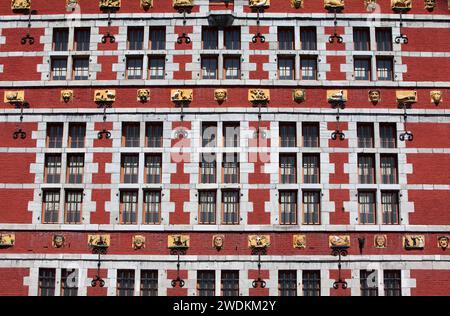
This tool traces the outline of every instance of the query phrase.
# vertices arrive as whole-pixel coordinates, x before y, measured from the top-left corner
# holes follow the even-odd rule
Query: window
[[[126,67],[127,67],[126,73],[127,75],[126,79],[142,79],[143,67],[143,58],[138,56],[136,57],[127,57]]]
[[[297,191],[279,191],[280,214],[280,224],[287,225],[293,225],[297,224]]]
[[[216,157],[214,153],[203,153],[205,154],[201,154],[200,169],[200,177],[201,183],[207,184],[208,183],[215,183],[217,182],[216,177]]]
[[[68,154],[67,157],[67,183],[74,184],[79,184],[83,182],[84,159],[84,154]]]
[[[149,56],[149,79],[164,79],[165,77],[165,57],[163,56]]]
[[[198,296],[215,296],[215,271],[198,271],[197,274],[197,286]]]
[[[377,50],[380,51],[392,51],[392,30],[389,28],[376,28],[376,34]]]
[[[320,296],[320,271],[312,271],[304,270],[302,273],[303,295],[306,296]]]
[[[317,80],[317,57],[315,56],[302,56],[300,57],[301,63],[301,79],[304,80]]]
[[[224,122],[223,125],[223,129],[224,147],[239,147],[240,139],[240,135],[239,130],[240,132],[240,126],[239,122]]]
[[[78,294],[78,270],[74,269],[62,269],[61,272],[61,296],[77,296]]]
[[[362,224],[376,224],[376,211],[375,192],[358,192],[359,214],[359,223]]]
[[[374,137],[373,124],[369,123],[358,123],[357,125],[357,129],[358,147],[361,148],[373,148],[374,146]]]
[[[69,31],[68,29],[54,29],[53,36],[53,50],[56,51],[68,51],[68,47]]]
[[[391,58],[384,58],[378,57],[377,60],[377,74],[378,80],[392,81],[393,79],[393,59]]]
[[[51,79],[54,80],[66,80],[67,76],[67,58],[63,57],[62,58],[58,57],[51,59]]]
[[[199,224],[216,224],[216,191],[199,191]]]
[[[40,268],[39,271],[38,292],[38,296],[54,296],[55,294],[56,269],[46,268]]]
[[[222,224],[239,224],[240,221],[239,216],[239,195],[240,195],[238,190],[222,190]]]
[[[318,191],[303,191],[303,224],[309,224],[311,225],[320,224],[320,197],[321,193]]]
[[[218,33],[217,29],[208,27],[203,27],[202,34],[203,49],[218,49]]]
[[[288,56],[290,57],[282,56],[284,57],[279,56],[278,59],[278,71],[279,79],[282,80],[294,80],[295,78],[295,57]]]
[[[123,123],[122,130],[122,146],[127,147],[139,147],[140,141],[140,123]]]
[[[240,175],[239,165],[238,154],[236,153],[224,153],[223,156],[223,173],[222,171],[223,177],[223,183],[239,183],[239,173]]]
[[[388,225],[399,225],[399,196],[398,192],[392,191],[382,191],[381,194],[382,219],[383,224]]]
[[[388,123],[383,123],[385,124],[380,124],[380,144],[382,148],[395,148],[397,147],[396,140],[396,136],[397,132],[396,131],[396,126],[394,122],[394,124]]]
[[[146,183],[161,183],[162,171],[162,154],[146,154],[145,159],[145,173]]]
[[[218,57],[216,56],[202,56],[201,62],[202,72],[202,79],[218,79],[217,75],[218,67]]]
[[[369,28],[354,28],[353,33],[354,49],[357,51],[369,51],[370,49],[370,35]]]
[[[295,147],[297,146],[296,135],[296,123],[280,123],[279,129],[280,137],[280,146],[283,147]]]
[[[290,184],[297,183],[297,171],[296,173],[297,165],[297,161],[296,154],[280,154],[279,161],[280,179],[280,183],[283,184]]]
[[[156,270],[141,270],[141,282],[140,295],[143,296],[158,296],[158,271]]]
[[[81,218],[83,198],[83,191],[77,190],[67,190],[65,198],[65,224],[77,224],[81,223]]]
[[[304,50],[317,50],[317,45],[316,28],[314,27],[301,27],[300,29],[301,49]]]
[[[293,270],[279,270],[278,274],[279,296],[297,296],[297,271]]]
[[[138,192],[136,191],[121,191],[120,196],[120,223],[123,224],[136,224],[137,203],[138,197]]]
[[[240,28],[238,27],[234,27],[230,28],[226,28],[224,32],[224,48],[230,50],[239,50],[241,49],[240,42]]]
[[[279,50],[294,50],[294,31],[293,27],[278,27],[278,38]]]
[[[402,295],[401,290],[401,271],[399,270],[385,270],[384,273],[384,295],[387,296],[400,296]]]
[[[158,148],[163,147],[163,124],[158,122],[154,122],[150,123],[146,123],[146,139],[147,147],[154,148]]]
[[[88,80],[89,76],[89,58],[87,57],[74,57],[73,62],[73,79],[76,80]]]
[[[144,224],[160,224],[161,220],[161,191],[144,191],[144,218],[143,220]]]
[[[396,184],[398,183],[397,176],[397,156],[395,155],[383,155],[383,153],[380,157],[381,180],[382,185],[383,184]]]
[[[117,270],[117,282],[116,295],[119,296],[134,296],[134,292],[135,274],[134,270]]]
[[[239,296],[239,271],[221,271],[221,278],[222,296]]]
[[[240,64],[240,57],[238,56],[224,56],[224,78],[227,79],[239,79],[241,74],[240,69],[241,65]]]
[[[303,179],[305,184],[320,183],[320,154],[303,154]]]
[[[70,123],[69,126],[69,147],[72,148],[83,148],[85,145],[86,125],[83,123]]]
[[[153,50],[165,50],[166,46],[166,34],[165,36],[166,31],[165,27],[150,27],[150,49]]]
[[[359,57],[354,59],[354,76],[355,80],[371,80],[371,62],[370,58],[363,57]]]
[[[360,154],[359,153],[358,158],[359,183],[362,184],[374,184],[375,182],[375,166],[374,162],[375,158],[374,155],[368,154]]]
[[[56,190],[45,190],[43,193],[43,209],[42,222],[45,224],[49,224],[56,223],[58,222],[60,205],[60,192]]]
[[[74,49],[77,51],[89,51],[90,49],[90,29],[88,28],[76,28],[74,33],[75,45]]]
[[[317,123],[303,123],[302,133],[303,139],[303,147],[319,147],[319,124]]]
[[[377,279],[376,274],[377,276],[377,271],[375,270],[360,270],[360,282],[361,296],[378,296],[378,286]]]
[[[127,42],[127,49],[130,50],[141,50],[143,49],[144,31],[143,27],[129,27],[128,29]]]
[[[121,182],[124,183],[138,183],[139,158],[139,154],[123,154],[121,158]]]
[[[60,183],[61,169],[61,155],[59,154],[46,154],[45,157],[45,165],[44,182],[47,183]]]
[[[204,122],[206,123],[202,123],[202,146],[205,147],[216,147],[217,145],[216,139],[217,133],[217,123],[208,123]]]
[[[63,124],[61,123],[48,123],[47,126],[47,147],[50,148],[61,148],[62,146],[63,132]]]

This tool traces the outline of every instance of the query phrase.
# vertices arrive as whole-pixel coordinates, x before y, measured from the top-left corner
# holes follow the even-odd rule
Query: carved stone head
[[[436,6],[436,0],[424,0],[424,5],[425,9],[432,11]]]
[[[213,247],[217,249],[218,250],[222,249],[224,244],[224,235],[214,235],[213,238]]]
[[[134,235],[136,236],[133,236],[132,245],[135,250],[140,249],[145,247],[145,236],[138,235]]]
[[[139,1],[141,2],[141,7],[145,10],[146,10],[150,9],[153,5],[153,0],[143,0]]]
[[[150,98],[150,90],[146,89],[139,89],[137,92],[137,96],[139,101],[143,102],[147,102]]]
[[[227,98],[227,90],[225,89],[216,89],[214,92],[214,97],[216,101],[220,102],[224,102]]]
[[[53,238],[52,243],[54,248],[60,248],[64,246],[65,241],[65,237],[62,235],[54,235]]]
[[[293,92],[293,99],[294,101],[299,103],[305,101],[306,97],[306,94],[304,89],[294,89]]]
[[[375,248],[386,248],[387,246],[387,236],[385,235],[375,235],[374,240],[374,244]]]
[[[62,90],[61,93],[61,100],[65,102],[66,103],[67,103],[73,100],[73,90]]]
[[[438,247],[442,248],[444,250],[448,248],[449,246],[449,237],[445,236],[440,236],[442,237],[438,237]]]
[[[303,7],[303,0],[291,0],[291,6],[294,8],[298,9],[302,7]]]
[[[370,90],[369,93],[369,101],[375,104],[379,102],[380,102],[381,98],[381,94],[379,90]]]
[[[430,92],[431,102],[437,105],[442,101],[442,92],[440,91],[432,91]]]

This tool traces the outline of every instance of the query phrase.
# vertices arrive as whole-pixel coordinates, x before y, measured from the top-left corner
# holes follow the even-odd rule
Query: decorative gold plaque
[[[270,90],[266,89],[249,89],[248,92],[248,100],[251,102],[266,102],[270,101]]]
[[[23,91],[5,91],[4,96],[4,102],[7,103],[20,103],[24,102],[25,98],[25,92]]]
[[[183,7],[192,7],[194,4],[194,0],[173,0],[173,6],[174,8]]]
[[[405,249],[423,249],[425,246],[425,236],[423,235],[405,235],[403,238],[403,245]]]
[[[97,102],[114,102],[116,99],[116,90],[95,90],[94,101]]]
[[[295,248],[299,248],[303,249],[306,248],[306,235],[293,235],[293,247]]]
[[[15,242],[15,234],[6,234],[2,233],[1,235],[0,233],[0,246],[3,247],[10,247],[14,246]]]
[[[168,238],[168,248],[171,249],[189,248],[190,246],[190,239],[189,235],[169,235]]]
[[[329,247],[332,248],[346,248],[350,247],[350,236],[348,235],[333,235],[329,236]]]
[[[186,101],[190,102],[193,101],[193,90],[191,89],[174,89],[176,90],[171,90],[171,100],[174,102],[179,102]]]
[[[344,9],[345,5],[345,4],[344,0],[324,0],[324,8],[328,10],[333,9]]]
[[[12,0],[11,3],[11,9],[14,10],[27,10],[31,8],[31,0]]]
[[[417,98],[417,91],[411,90],[398,90],[400,91],[396,91],[396,99],[398,104],[403,104],[401,103],[407,104],[416,103],[418,99]]]
[[[270,246],[270,236],[268,235],[249,235],[248,238],[248,247],[251,248],[266,248]]]
[[[410,10],[412,7],[412,0],[391,0],[391,6],[393,10],[404,10],[402,11]]]
[[[88,235],[88,246],[98,248],[108,248],[110,245],[110,235]]]
[[[348,91],[346,90],[327,90],[327,98],[328,102],[338,101],[339,102],[346,102],[348,99]]]
[[[249,7],[254,8],[266,8],[270,6],[270,0],[249,0]]]
[[[116,8],[116,9],[121,7],[121,0],[99,0],[99,6],[101,9],[108,8]]]

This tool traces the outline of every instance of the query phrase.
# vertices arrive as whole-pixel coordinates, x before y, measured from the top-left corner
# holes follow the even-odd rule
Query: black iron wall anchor
[[[106,122],[107,117],[106,113],[106,109],[108,108],[112,108],[112,103],[110,102],[98,102],[98,108],[103,108],[103,122]],[[104,136],[106,139],[110,139],[111,137],[111,132],[105,129],[101,130],[103,131],[98,132],[98,136],[97,134],[98,139],[103,139]]]
[[[338,280],[333,283],[333,287],[334,289],[338,289],[340,284],[342,288],[343,289],[347,289],[348,285],[347,282],[342,279],[341,274],[341,257],[344,257],[348,255],[348,253],[347,248],[339,247],[333,247],[332,249],[332,253],[330,253],[334,256],[338,256]]]
[[[399,108],[402,108],[404,111],[403,118],[404,116],[404,132],[402,132],[399,136],[399,140],[402,141],[412,141],[414,138],[413,133],[407,130],[407,109],[409,106],[409,104],[407,103],[399,103]]]
[[[173,102],[177,105],[176,106],[180,107],[180,120],[183,121],[185,116],[184,109],[186,106],[187,108],[190,102],[189,100],[178,100],[180,101],[175,101]]]
[[[265,36],[263,36],[259,30],[260,26],[260,13],[265,11],[263,7],[258,7],[253,10],[256,11],[257,15],[257,31],[255,35],[253,36],[252,41],[253,43],[257,43],[259,38],[261,43],[265,43]]]
[[[105,44],[109,40],[110,43],[115,43],[115,36],[111,34],[110,29],[112,23],[111,18],[111,13],[116,11],[115,10],[114,8],[109,8],[107,9],[108,15],[108,27],[107,32],[102,38],[102,43]]]
[[[28,42],[30,45],[34,44],[35,40],[33,36],[30,35],[31,23],[31,16],[37,14],[37,10],[32,10],[31,8],[27,10],[28,11],[24,14],[28,14],[28,21],[27,32],[25,36],[21,38],[21,44],[24,45]]]
[[[345,139],[345,135],[341,129],[340,128],[340,110],[345,108],[345,101],[343,100],[332,100],[330,101],[329,101],[333,109],[337,109],[337,113],[336,117],[337,127],[335,131],[331,134],[331,139],[334,140],[338,139],[343,140]]]
[[[400,35],[395,37],[395,43],[398,44],[408,44],[409,40],[407,36],[406,35],[402,33],[403,23],[403,12],[406,12],[406,10],[398,9],[398,11],[400,15]]]
[[[343,37],[337,34],[337,14],[339,11],[340,13],[342,9],[336,8],[330,9],[334,14],[334,31],[333,35],[329,36],[329,43],[334,43],[335,39],[337,42],[338,43],[343,43]]]
[[[105,283],[105,281],[100,277],[101,257],[102,253],[104,256],[107,252],[107,248],[103,247],[94,247],[92,251],[94,255],[95,254],[98,254],[97,273],[94,277],[91,282],[91,286],[96,288],[97,284],[99,287],[104,287]]]
[[[18,103],[15,104],[16,108],[19,108],[20,110],[20,123],[22,123],[24,114],[23,113],[24,108],[29,108],[29,103],[25,101]],[[21,129],[19,125],[16,127],[16,131],[13,132],[13,139],[18,139],[20,136],[20,139],[25,139],[26,137],[26,132]]]
[[[268,250],[264,247],[265,248],[252,248],[252,255],[258,255],[258,278],[253,281],[252,282],[252,287],[255,288],[259,288],[257,287],[264,288],[266,287],[266,281],[263,280],[261,276],[261,255],[265,255],[267,251]]]
[[[182,6],[177,8],[178,12],[183,15],[183,26],[186,26],[186,14],[190,14],[192,9],[192,7],[188,6]],[[178,36],[177,41],[178,44],[182,44],[183,42],[183,40],[186,44],[190,44],[191,43],[191,39],[188,35],[187,33],[183,32],[182,34]]]
[[[177,285],[181,288],[184,287],[185,283],[185,281],[181,278],[180,273],[180,255],[185,255],[186,253],[186,249],[182,248],[175,248],[170,250],[171,255],[177,255],[177,276],[175,280],[174,278],[171,282],[172,287],[176,287]]]

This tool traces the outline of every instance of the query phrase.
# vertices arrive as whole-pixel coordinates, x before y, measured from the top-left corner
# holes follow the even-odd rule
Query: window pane
[[[320,155],[318,154],[303,154],[303,165],[304,179],[304,183],[320,183]]]
[[[280,135],[280,146],[283,147],[295,147],[297,146],[296,137],[296,124],[294,123],[280,123],[280,127],[279,131]]]
[[[67,51],[68,49],[68,41],[69,33],[68,29],[56,29],[54,30],[53,39],[53,50],[56,51]]]
[[[359,179],[359,183],[362,184],[374,184],[375,182],[375,171],[374,156],[372,155],[365,155],[362,154],[358,155],[358,163]]]
[[[84,146],[86,130],[85,124],[81,123],[72,123],[70,124],[69,125],[69,147],[72,148],[83,148]]]
[[[223,224],[239,224],[240,220],[239,219],[239,191],[233,190],[228,191],[227,189],[222,192],[222,212],[223,216],[222,221]]]
[[[392,81],[393,79],[393,60],[391,59],[384,59],[378,58],[377,61],[377,75],[379,80],[387,80]]]
[[[397,157],[394,155],[381,155],[380,158],[381,179],[383,184],[394,184],[398,183],[397,178]]]
[[[134,292],[135,274],[134,270],[117,270],[117,284],[116,295],[119,296],[134,296]]]
[[[139,147],[140,141],[140,124],[138,123],[124,123],[122,129],[122,145],[126,147]]]
[[[374,146],[374,139],[373,134],[374,136],[373,128],[373,124],[358,123],[357,128],[358,147],[361,148],[373,148]]]
[[[89,58],[74,58],[73,63],[73,79],[76,80],[88,80],[89,76]]]
[[[238,56],[234,57],[224,57],[224,65],[225,79],[239,79],[240,77],[240,58],[241,57]]]
[[[375,197],[375,193],[373,192],[359,192],[358,194],[359,210],[359,220],[360,224],[374,224],[376,223],[375,218],[376,210]]]
[[[385,123],[387,124],[380,124],[380,139],[381,147],[384,148],[396,148],[396,135],[397,133],[395,124],[389,124]]]
[[[198,296],[215,296],[215,271],[198,271],[197,274],[197,286]]]
[[[360,51],[369,51],[370,49],[370,36],[369,29],[367,28],[361,29],[355,28],[353,33],[355,50]]]
[[[279,79],[282,80],[291,80],[295,79],[295,59],[291,57],[279,57],[278,60],[278,67]]]
[[[361,296],[378,296],[378,284],[377,271],[375,270],[361,270],[360,273],[360,282]]]
[[[303,136],[303,146],[306,147],[319,147],[319,124],[317,123],[303,123],[303,130],[302,128]]]
[[[141,270],[141,296],[158,296],[158,271],[156,270]]]
[[[203,123],[202,126],[202,146],[205,147],[216,147],[217,145],[216,139],[217,135],[217,124],[215,123]]]
[[[83,199],[83,192],[81,191],[66,191],[65,215],[65,223],[68,224],[76,224],[81,223],[81,215]]]
[[[217,79],[217,57],[202,57],[202,79]]]
[[[122,191],[121,194],[121,199],[120,214],[121,219],[120,223],[123,224],[136,224],[137,205],[138,193],[137,191]]]
[[[43,194],[43,215],[42,222],[46,224],[55,223],[59,222],[58,221],[59,214],[60,196],[60,192],[58,191],[44,191]]]
[[[145,192],[144,193],[144,221],[143,219],[144,224],[159,224],[161,220],[160,218],[161,214],[161,192],[159,191],[147,191]]]
[[[161,183],[162,178],[162,154],[147,154],[145,157],[145,163],[146,183]]]
[[[222,271],[221,274],[222,296],[239,296],[239,271]]]
[[[302,284],[303,286],[303,295],[306,296],[320,296],[320,271],[309,271],[305,270],[302,272],[303,276]]]
[[[163,124],[161,123],[147,123],[146,127],[147,147],[156,148],[163,147]]]
[[[392,51],[392,31],[389,27],[389,29],[376,29],[376,34],[377,50],[380,51]]]
[[[279,27],[278,30],[278,36],[279,50],[293,50],[294,48],[294,31],[292,27]]]
[[[303,26],[300,30],[301,45],[301,49],[304,50],[315,50],[317,49],[316,28],[303,28]]]
[[[128,28],[128,49],[131,50],[142,50],[143,48],[144,31],[142,26],[142,28]]]
[[[297,224],[297,192],[293,191],[279,191],[280,214],[280,224]]]
[[[216,191],[199,191],[199,224],[215,224],[216,220]]]
[[[75,184],[83,183],[84,158],[84,154],[68,154],[67,157],[67,182],[70,183]]]
[[[317,78],[317,57],[308,57],[302,56],[300,57],[301,63],[301,79],[306,80],[316,80]]]
[[[78,276],[79,278],[78,270],[74,269],[62,269],[61,272],[61,296],[77,296],[78,294]]]
[[[218,33],[217,29],[204,27],[203,30],[202,35],[203,45],[203,49],[218,49]]]
[[[123,154],[122,157],[121,167],[122,171],[122,183],[136,183],[138,182],[139,160],[139,155],[137,154]]]
[[[398,192],[383,192],[382,190],[381,195],[382,214],[383,220],[383,224],[390,225],[394,225],[399,224],[399,196]]]
[[[151,50],[164,50],[166,45],[165,27],[151,27],[150,30],[150,38],[151,44],[150,46]]]
[[[297,167],[297,163],[296,154],[280,154],[279,161],[280,179],[280,183],[285,184],[293,183],[297,183],[297,173],[296,171]]]
[[[45,182],[48,183],[58,183],[60,182],[61,170],[61,155],[59,154],[54,155],[52,154],[46,154],[45,159]]]
[[[143,61],[142,57],[128,57],[127,60],[127,79],[142,79]]]
[[[371,80],[370,71],[371,67],[370,63],[370,59],[356,59],[355,57],[354,64],[354,74],[355,80]]]
[[[52,58],[51,73],[51,79],[54,80],[66,80],[67,76],[67,58]]]
[[[400,296],[402,295],[401,290],[401,271],[397,270],[387,270],[385,271],[384,272],[384,292],[385,296]]]
[[[225,29],[224,38],[224,45],[225,49],[234,50],[239,50],[240,48],[240,28],[236,27],[235,28],[231,28]]]
[[[313,225],[316,224],[320,224],[320,192],[314,191],[303,191],[303,224],[309,224]]]
[[[89,51],[90,49],[90,29],[76,29],[75,32],[75,47],[76,51]]]
[[[203,183],[215,183],[217,182],[216,177],[216,157],[214,153],[204,153],[206,154],[201,154],[200,169],[200,177],[201,175],[200,182]]]
[[[55,269],[45,268],[40,268],[39,270],[38,293],[39,296],[54,296],[55,294],[55,285],[56,273]]]
[[[284,270],[280,270],[278,274],[279,290],[279,296],[297,296],[297,271]]]
[[[223,171],[224,183],[239,183],[239,164],[238,155],[234,153],[230,153],[228,154],[224,154],[223,157]]]
[[[163,56],[152,56],[150,57],[149,58],[149,79],[164,79],[165,77],[165,57]]]
[[[47,124],[47,147],[50,148],[61,148],[62,146],[63,132],[63,124],[61,123],[53,123],[51,124]]]

